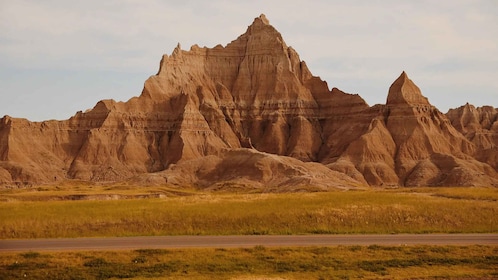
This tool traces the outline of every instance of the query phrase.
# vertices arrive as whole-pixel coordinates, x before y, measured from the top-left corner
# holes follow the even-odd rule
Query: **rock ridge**
[[[194,46],[184,51],[179,43],[170,54],[162,56],[157,74],[148,78],[140,95],[125,102],[101,100],[91,109],[63,121],[32,122],[6,116],[0,119],[0,186],[21,187],[76,179],[97,182],[132,182],[139,185],[164,184],[212,189],[250,189],[265,191],[327,190],[333,188],[353,188],[368,186],[498,186],[498,112],[492,106],[477,108],[467,105],[444,114],[434,107],[404,71],[389,87],[386,104],[370,106],[357,94],[348,94],[336,88],[330,89],[326,82],[313,75],[294,49],[287,44],[263,13],[250,24],[245,33],[225,46],[219,45],[212,48]]]
[[[390,86],[386,104],[388,105],[398,105],[403,104],[408,105],[415,106],[419,105],[426,106],[430,105],[428,99],[422,95],[421,91],[417,85],[411,81],[405,71],[403,71],[399,77],[395,80],[391,86]]]

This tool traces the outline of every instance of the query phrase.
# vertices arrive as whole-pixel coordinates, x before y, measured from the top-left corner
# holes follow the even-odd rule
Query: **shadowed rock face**
[[[370,107],[360,96],[345,93],[335,88],[330,91],[326,82],[312,74],[294,49],[286,45],[280,34],[262,14],[248,27],[246,32],[227,45],[211,48],[192,46],[187,52],[178,45],[171,54],[162,56],[158,73],[147,80],[141,95],[125,102],[99,101],[93,109],[78,113],[68,120],[37,122],[7,117],[0,119],[0,183],[7,186],[40,184],[69,179],[108,182],[127,180],[139,184],[194,185],[203,188],[252,188],[275,191],[290,191],[312,186],[317,189],[354,187],[364,185],[390,185],[411,186],[434,185],[497,185],[498,139],[497,110],[490,107],[476,109],[469,105],[443,114],[433,107],[404,72],[390,87],[386,104]]]

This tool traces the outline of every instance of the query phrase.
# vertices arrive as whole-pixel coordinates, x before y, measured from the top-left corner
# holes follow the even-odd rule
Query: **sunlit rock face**
[[[450,120],[452,125],[470,141],[475,145],[475,152],[473,156],[480,161],[487,163],[496,170],[498,170],[498,109],[491,106],[485,106],[477,108],[469,104],[467,104],[456,109],[450,109],[446,115]]]
[[[491,107],[475,108],[469,104],[444,115],[431,105],[404,71],[389,88],[386,104],[370,106],[357,94],[348,94],[336,88],[329,90],[327,83],[313,75],[294,49],[286,45],[280,34],[262,14],[248,27],[246,32],[225,46],[218,45],[212,48],[194,46],[184,51],[179,44],[171,54],[162,56],[158,73],[146,80],[142,94],[125,102],[102,100],[87,112],[78,112],[68,120],[36,122],[6,116],[0,120],[0,184],[4,186],[26,186],[72,179],[97,182],[112,182],[127,181],[136,184],[165,184],[215,189],[234,187],[278,191],[292,191],[311,188],[321,190],[367,186],[422,186],[497,185],[498,154],[497,149],[498,137],[497,110]]]

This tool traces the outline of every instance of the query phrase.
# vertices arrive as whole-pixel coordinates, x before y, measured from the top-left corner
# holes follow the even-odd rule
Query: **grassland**
[[[160,235],[288,234],[353,233],[455,233],[498,232],[498,190],[494,188],[424,188],[376,189],[319,193],[264,194],[259,193],[247,194],[204,193],[194,190],[181,190],[163,187],[138,189],[128,186],[109,186],[74,184],[67,186],[48,186],[26,190],[0,190],[0,239],[19,238]],[[255,247],[241,249],[200,249],[69,252],[44,252],[0,253],[0,279],[236,279],[243,280],[268,279],[498,279],[498,246],[353,246],[280,248]]]
[[[338,191],[321,193],[259,194],[238,194],[204,193],[191,190],[186,191],[164,188],[146,188],[138,190],[124,186],[113,187],[76,185],[72,188],[47,187],[30,190],[4,190],[0,192],[0,238],[47,238],[70,237],[122,236],[179,235],[278,234],[391,233],[498,233],[498,188],[458,188],[376,189],[352,191]],[[86,195],[115,195],[125,195],[133,199],[107,200],[62,200],[73,194]],[[162,194],[162,198],[137,199],[138,194]]]
[[[498,279],[498,248],[487,246],[407,246],[395,247],[373,246],[306,247],[302,248],[269,248],[257,246],[252,248],[238,249],[213,249],[145,250],[102,252],[73,252],[43,253],[33,252],[0,254],[0,279],[177,279],[449,279]]]

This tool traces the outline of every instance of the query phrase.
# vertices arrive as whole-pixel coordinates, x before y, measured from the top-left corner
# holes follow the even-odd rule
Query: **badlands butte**
[[[248,27],[246,32],[225,46],[218,45],[213,48],[193,46],[187,52],[178,45],[171,54],[162,56],[158,73],[146,80],[141,95],[124,102],[101,100],[93,109],[77,113],[68,120],[36,122],[6,116],[0,119],[0,185],[4,187],[24,187],[70,180],[111,183],[119,182],[139,185],[167,185],[208,189],[235,189],[271,191],[321,190],[370,186],[498,186],[498,109],[488,106],[477,108],[468,104],[443,114],[429,102],[405,72],[395,79],[388,91],[386,104],[370,106],[358,95],[345,93],[335,87],[330,91],[326,82],[313,75],[294,49],[286,45],[280,34],[262,14]]]

